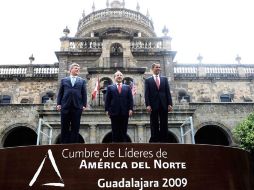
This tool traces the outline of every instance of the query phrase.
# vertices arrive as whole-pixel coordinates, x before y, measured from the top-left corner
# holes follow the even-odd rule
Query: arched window
[[[52,92],[47,92],[46,95],[42,96],[42,98],[41,102],[44,104],[48,102],[50,100],[54,101],[53,100],[55,94]]]
[[[130,85],[132,85],[133,81],[133,79],[129,77],[125,77],[124,79],[123,77],[123,84]]]
[[[119,68],[120,68],[124,67],[123,58],[123,48],[121,44],[119,43],[113,43],[110,47],[110,67]]]
[[[90,105],[95,106],[104,106],[105,98],[107,90],[107,87],[112,84],[113,84],[112,80],[111,79],[107,77],[104,77],[100,79],[100,89],[97,95],[95,100],[91,102],[93,103]]]
[[[10,104],[11,102],[11,96],[7,95],[0,95],[0,103],[3,104]]]
[[[184,102],[190,102],[190,97],[185,90],[180,90],[178,93],[178,101],[179,103]]]

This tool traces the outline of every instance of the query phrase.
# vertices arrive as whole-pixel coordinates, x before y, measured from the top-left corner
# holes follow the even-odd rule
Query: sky
[[[253,0],[153,0],[125,0],[125,8],[135,10],[138,1],[140,8],[140,12],[145,15],[148,10],[154,24],[155,31],[158,37],[163,36],[162,30],[165,25],[169,30],[169,35],[172,39],[171,45],[173,51],[178,51],[174,60],[178,63],[198,63],[197,58],[199,54],[203,57],[202,63],[207,64],[233,64],[237,63],[235,59],[238,54],[241,58],[241,64],[254,64],[254,55],[253,51],[254,41],[254,21]],[[77,30],[78,22],[82,15],[83,10],[87,15],[92,12],[92,6],[94,1],[96,10],[102,9],[106,8],[106,0],[8,0],[0,2],[0,33],[1,37],[0,52],[0,65],[27,64],[32,53],[35,58],[34,64],[52,64],[58,61],[55,55],[55,51],[60,51],[60,38],[64,35],[62,31],[67,25],[71,32],[68,37],[74,37]]]

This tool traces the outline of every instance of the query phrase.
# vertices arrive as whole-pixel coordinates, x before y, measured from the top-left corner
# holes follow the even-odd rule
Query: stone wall
[[[254,95],[253,97],[254,91],[254,84],[252,81],[248,80],[226,81],[216,80],[218,81],[198,80],[187,81],[182,80],[182,81],[177,80],[173,85],[174,88],[172,90],[174,94],[175,97],[177,97],[178,92],[182,90],[186,91],[189,96],[190,94],[191,102],[202,102],[202,99],[206,97],[210,99],[212,103],[213,102],[220,102],[220,95],[225,94],[233,94],[233,102],[244,102],[244,97],[248,97],[254,100]]]
[[[0,95],[7,95],[11,96],[11,103],[14,104],[19,104],[23,98],[29,99],[31,103],[36,104],[40,104],[42,100],[41,101],[42,96],[46,95],[47,92],[52,92],[56,94],[57,92],[57,87],[58,85],[56,80],[52,81],[53,80],[32,81],[28,80],[30,81],[2,81],[0,82],[0,86],[1,92],[0,90]]]
[[[195,129],[197,130],[207,124],[212,123],[216,123],[220,124],[231,131],[234,128],[252,112],[254,108],[254,103],[190,103],[190,108],[196,109],[193,116]]]

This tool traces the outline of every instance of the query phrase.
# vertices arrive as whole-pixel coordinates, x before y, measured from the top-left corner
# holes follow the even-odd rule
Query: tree
[[[237,140],[239,141],[240,147],[248,151],[253,155],[254,153],[254,113],[251,113],[250,115],[233,129],[233,133]]]

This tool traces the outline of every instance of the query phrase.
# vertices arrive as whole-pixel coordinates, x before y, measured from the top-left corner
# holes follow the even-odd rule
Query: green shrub
[[[254,113],[251,113],[250,115],[233,129],[233,133],[236,139],[238,140],[240,147],[246,150],[251,152],[252,154],[254,151]]]

